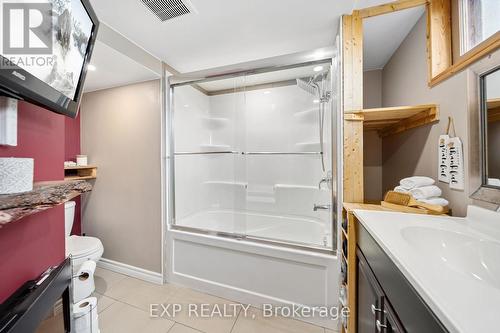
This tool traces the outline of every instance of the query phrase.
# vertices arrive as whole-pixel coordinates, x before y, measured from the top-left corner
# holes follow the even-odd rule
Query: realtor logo
[[[45,54],[51,54],[53,45],[53,34],[52,3],[3,3],[3,54],[36,54],[40,55]]]

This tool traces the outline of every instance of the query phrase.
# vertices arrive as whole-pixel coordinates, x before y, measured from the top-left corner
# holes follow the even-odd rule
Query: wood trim
[[[353,11],[352,18],[352,36],[353,40],[352,51],[352,68],[353,90],[352,94],[353,98],[351,107],[354,109],[363,109],[363,78],[364,74],[363,69],[363,20],[360,16],[359,11]]]
[[[347,211],[347,226],[348,228],[347,233],[351,240],[347,240],[348,245],[347,264],[347,268],[348,282],[347,286],[348,292],[347,298],[350,312],[348,320],[348,333],[355,333],[357,324],[357,262],[356,257],[357,223],[356,219],[352,211]]]
[[[429,71],[429,82],[432,82],[433,79],[441,73],[447,70],[452,64],[452,52],[451,9],[451,0],[431,0],[427,7],[427,52]]]
[[[358,223],[353,211],[356,209],[379,211],[393,211],[380,205],[357,203],[351,203],[343,202],[343,216],[344,220],[347,220],[347,233],[346,238],[348,249],[347,257],[340,260],[346,260],[347,272],[347,301],[349,309],[348,325],[347,332],[342,324],[342,331],[346,333],[355,333],[357,324],[356,320],[357,318],[357,264],[356,251],[357,243]],[[345,230],[343,226],[341,230]]]
[[[398,11],[420,6],[425,5],[430,1],[427,0],[400,0],[389,3],[370,7],[359,10],[360,16],[362,19],[386,14]]]
[[[363,108],[363,26],[359,11],[353,11],[353,15],[344,15],[342,18],[343,30],[343,52],[344,56],[342,69],[344,110],[344,164],[344,184],[343,189],[344,201],[355,202],[363,202],[364,198],[363,171],[363,116],[358,113]]]
[[[344,122],[344,170],[343,197],[345,201],[362,203],[364,200],[364,182],[363,143],[363,120],[346,120]]]
[[[496,50],[500,48],[500,31],[492,36],[469,51],[462,56],[455,64],[451,65],[444,70],[438,74],[433,76],[429,83],[429,87],[433,87],[465,69],[465,68]]]
[[[364,119],[366,122],[382,120],[399,120],[407,118],[424,111],[437,108],[437,104],[425,104],[423,105],[409,106],[393,107],[381,108],[365,109],[361,112],[363,112]]]
[[[342,18],[342,25],[343,41],[342,45],[343,51],[342,73],[343,95],[344,113],[352,112],[348,110],[353,110],[353,90],[352,69],[353,65],[352,60],[352,49],[353,45],[352,28],[352,15],[344,15]]]

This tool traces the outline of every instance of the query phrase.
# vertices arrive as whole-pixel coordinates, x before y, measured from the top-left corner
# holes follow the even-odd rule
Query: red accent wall
[[[78,114],[77,118],[73,119],[65,116],[65,161],[76,161],[76,155],[80,155],[80,114]],[[75,211],[75,217],[72,232],[72,234],[81,235],[81,198],[77,197],[74,201],[76,202]]]
[[[61,206],[33,215],[12,223],[0,229],[0,304],[26,281],[37,277],[49,267],[57,265],[65,259],[64,206]],[[18,110],[18,143],[17,147],[0,146],[0,157],[30,157],[35,159],[34,169],[35,181],[54,180],[62,180],[64,176],[63,164],[65,155],[65,117],[24,102],[20,102]]]

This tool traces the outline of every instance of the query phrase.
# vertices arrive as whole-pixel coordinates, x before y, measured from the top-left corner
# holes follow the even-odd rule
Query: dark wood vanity
[[[357,295],[357,313],[356,324],[358,333],[378,332],[395,333],[403,332],[428,333],[437,333],[448,332],[447,330],[388,256],[359,222],[358,223],[356,258],[357,279],[356,283]]]

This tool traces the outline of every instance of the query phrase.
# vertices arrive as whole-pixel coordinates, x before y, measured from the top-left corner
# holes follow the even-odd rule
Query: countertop
[[[470,333],[485,332],[500,332],[500,214],[471,206],[467,218],[434,216],[378,211],[355,210],[354,213],[360,222],[391,259],[435,314],[450,332]],[[487,245],[487,250],[484,254],[476,244]],[[438,235],[443,232],[450,235],[450,238],[442,238]],[[472,269],[464,270],[462,265],[472,265]],[[476,257],[485,259],[475,261]],[[483,274],[473,274],[477,271]]]

